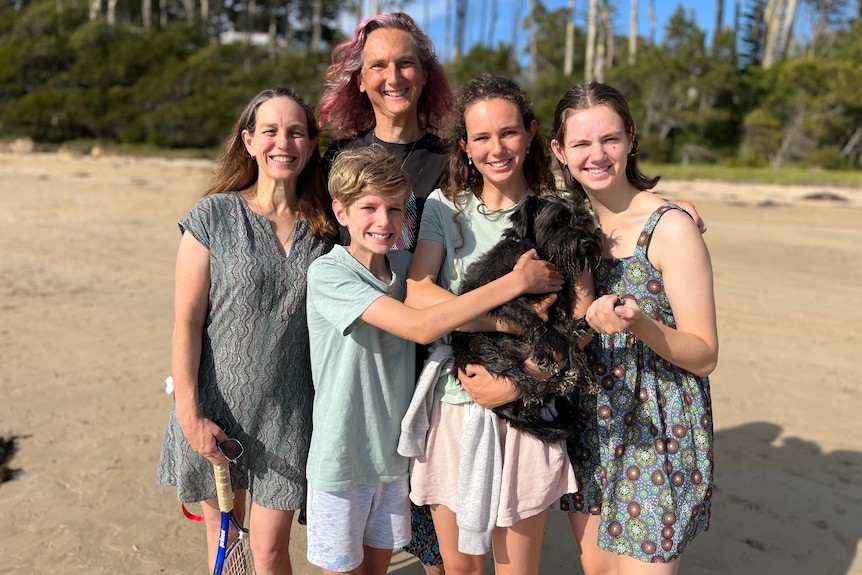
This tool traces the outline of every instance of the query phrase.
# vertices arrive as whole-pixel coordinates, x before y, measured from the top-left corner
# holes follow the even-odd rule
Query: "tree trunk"
[[[167,10],[167,0],[159,0],[159,25],[161,29],[165,29],[167,26],[168,15]]]
[[[116,10],[117,0],[107,0],[107,15],[106,13],[107,24],[111,27],[115,26],[116,14]]]
[[[784,0],[768,0],[763,16],[763,20],[765,27],[765,39],[761,61],[761,66],[765,69],[769,69],[775,62],[783,10]]]
[[[453,55],[454,59],[458,59],[464,52],[465,33],[467,10],[467,0],[456,0],[455,28],[454,51]]]
[[[587,35],[585,53],[585,65],[584,78],[585,82],[590,82],[594,80],[595,68],[596,34],[597,35],[596,23],[597,19],[597,4],[598,0],[589,0],[589,4],[587,24]]]
[[[96,20],[101,14],[101,0],[89,0],[89,20],[92,21]]]
[[[291,4],[293,0],[287,0],[285,3],[284,26],[283,36],[285,41],[286,50],[290,51],[293,45],[292,40],[292,35],[293,31],[291,21]]]
[[[564,73],[564,77],[571,77],[573,73],[574,54],[575,44],[575,16],[576,0],[568,0],[569,16],[566,26],[566,35],[565,46]]]
[[[195,10],[195,0],[183,0],[184,11],[185,11],[187,21],[191,22],[194,20]],[[111,0],[107,0],[110,2]]]
[[[63,15],[64,13],[63,0],[55,0],[55,9],[57,14],[58,30],[59,33],[62,37],[64,34]]]
[[[742,0],[736,0],[735,6],[733,31],[732,42],[732,47],[733,59],[736,64],[738,64],[737,57],[737,41],[739,36],[739,32],[741,17],[741,6]]]
[[[607,0],[600,0],[600,18],[603,37],[603,50],[601,68],[601,74],[596,74],[598,82],[604,82],[605,75],[605,71],[612,68],[615,55],[615,47],[614,40],[615,40],[611,26],[607,4]]]
[[[535,19],[535,12],[537,8],[537,0],[530,0],[530,10],[528,18],[530,59],[529,68],[529,78],[530,82],[535,82],[538,77],[538,54],[537,27]]]
[[[144,30],[149,30],[152,25],[152,4],[151,0],[141,0],[141,11],[142,25]]]
[[[797,0],[788,0],[782,26],[782,30],[781,37],[778,48],[778,52],[783,60],[786,60],[788,55],[789,46],[797,5]]]
[[[201,0],[200,7],[200,13],[202,30],[207,34],[209,27],[208,25],[209,21],[209,13],[210,9],[209,0]]]
[[[312,23],[311,49],[315,50],[320,48],[322,41],[322,24],[323,0],[314,0],[313,4]]]
[[[648,6],[649,10],[650,32],[650,44],[654,45],[655,43],[657,25],[657,21],[655,9],[655,0],[650,0]]]
[[[630,25],[628,48],[628,62],[630,66],[635,66],[637,59],[637,48],[638,26],[638,0],[630,0]]]
[[[275,60],[277,57],[277,17],[275,4],[270,6],[270,14],[268,34],[269,53],[270,59]]]
[[[723,27],[724,0],[717,0],[716,5],[716,18],[715,33],[719,32]]]
[[[605,72],[605,67],[607,52],[607,33],[608,29],[605,22],[606,16],[606,9],[605,0],[599,0],[599,21],[597,27],[597,31],[594,70],[594,79],[598,82],[604,82]]]
[[[713,32],[712,49],[713,56],[717,54],[718,46],[716,39],[721,31],[723,30],[724,0],[717,0],[716,5],[716,24]]]

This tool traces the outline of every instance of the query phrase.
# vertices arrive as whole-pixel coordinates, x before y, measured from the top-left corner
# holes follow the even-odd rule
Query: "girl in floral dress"
[[[600,223],[605,252],[595,272],[596,298],[585,315],[596,334],[588,348],[599,386],[599,395],[581,395],[579,432],[569,448],[580,490],[561,499],[563,508],[569,510],[585,574],[610,573],[674,574],[678,571],[680,554],[695,535],[707,529],[711,508],[713,439],[709,376],[717,364],[718,342],[711,261],[697,225],[685,211],[650,192],[659,178],[648,178],[637,169],[637,134],[626,100],[615,88],[595,82],[573,86],[563,97],[556,109],[552,145],[569,189],[586,191]]]

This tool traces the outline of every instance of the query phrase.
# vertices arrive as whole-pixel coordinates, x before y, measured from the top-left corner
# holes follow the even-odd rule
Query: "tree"
[[[813,58],[825,56],[830,51],[833,38],[832,31],[842,24],[849,9],[849,0],[805,0],[808,9],[813,15],[812,29],[808,44],[807,54]]]
[[[628,48],[628,61],[629,65],[634,66],[637,60],[638,21],[638,0],[631,0],[630,3],[629,37]]]
[[[575,43],[575,24],[576,0],[568,0],[568,6],[569,14],[566,25],[565,42],[565,57],[563,70],[564,76],[571,77],[573,71]]]
[[[527,21],[527,26],[530,31],[529,38],[530,64],[529,62],[529,82],[535,82],[538,76],[538,33],[535,21],[535,13],[538,9],[537,0],[530,0],[530,9]]]
[[[453,59],[457,59],[464,53],[467,9],[467,0],[455,0],[455,23],[454,40]]]
[[[765,32],[765,40],[761,62],[762,67],[769,68],[778,60],[786,57],[792,26],[795,16],[797,0],[768,0],[763,15],[764,20],[763,25]]]
[[[752,0],[748,11],[742,13],[741,22],[743,27],[742,29],[741,42],[743,46],[742,59],[744,64],[760,65],[763,57],[763,48],[765,44],[765,32],[764,27],[766,7],[766,0]]]
[[[585,61],[584,78],[585,82],[592,82],[595,78],[595,61],[597,29],[598,0],[589,0],[589,5],[587,21],[587,39],[585,53]]]

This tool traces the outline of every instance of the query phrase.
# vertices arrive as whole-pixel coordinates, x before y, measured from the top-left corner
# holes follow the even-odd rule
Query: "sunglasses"
[[[236,439],[229,439],[216,443],[218,449],[223,456],[232,463],[236,463],[239,458],[243,455],[244,449],[241,443]]]
[[[232,463],[236,463],[239,458],[243,455],[244,449],[241,443],[236,439],[229,438],[216,444],[218,449],[223,456]],[[224,431],[226,426],[220,421],[216,420],[215,423]]]

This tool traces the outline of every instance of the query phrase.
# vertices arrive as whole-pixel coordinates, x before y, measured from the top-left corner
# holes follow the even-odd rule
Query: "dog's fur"
[[[511,216],[511,226],[496,245],[466,270],[461,292],[469,291],[496,279],[511,271],[522,254],[534,247],[541,258],[555,265],[564,276],[564,285],[548,312],[548,323],[543,323],[533,307],[547,295],[523,295],[491,311],[491,317],[520,327],[523,335],[517,336],[496,332],[454,332],[452,337],[455,365],[461,369],[468,364],[481,364],[493,375],[510,378],[522,395],[518,400],[495,408],[497,415],[509,421],[512,426],[526,431],[547,442],[556,442],[574,434],[574,409],[569,402],[574,391],[593,392],[595,388],[579,342],[590,330],[585,320],[572,318],[575,301],[574,284],[587,266],[594,266],[601,254],[601,245],[594,216],[583,201],[570,195],[545,194],[528,196]],[[530,358],[542,371],[554,374],[545,380],[533,378],[525,369],[524,362]],[[561,369],[554,356],[555,351],[566,361]]]

